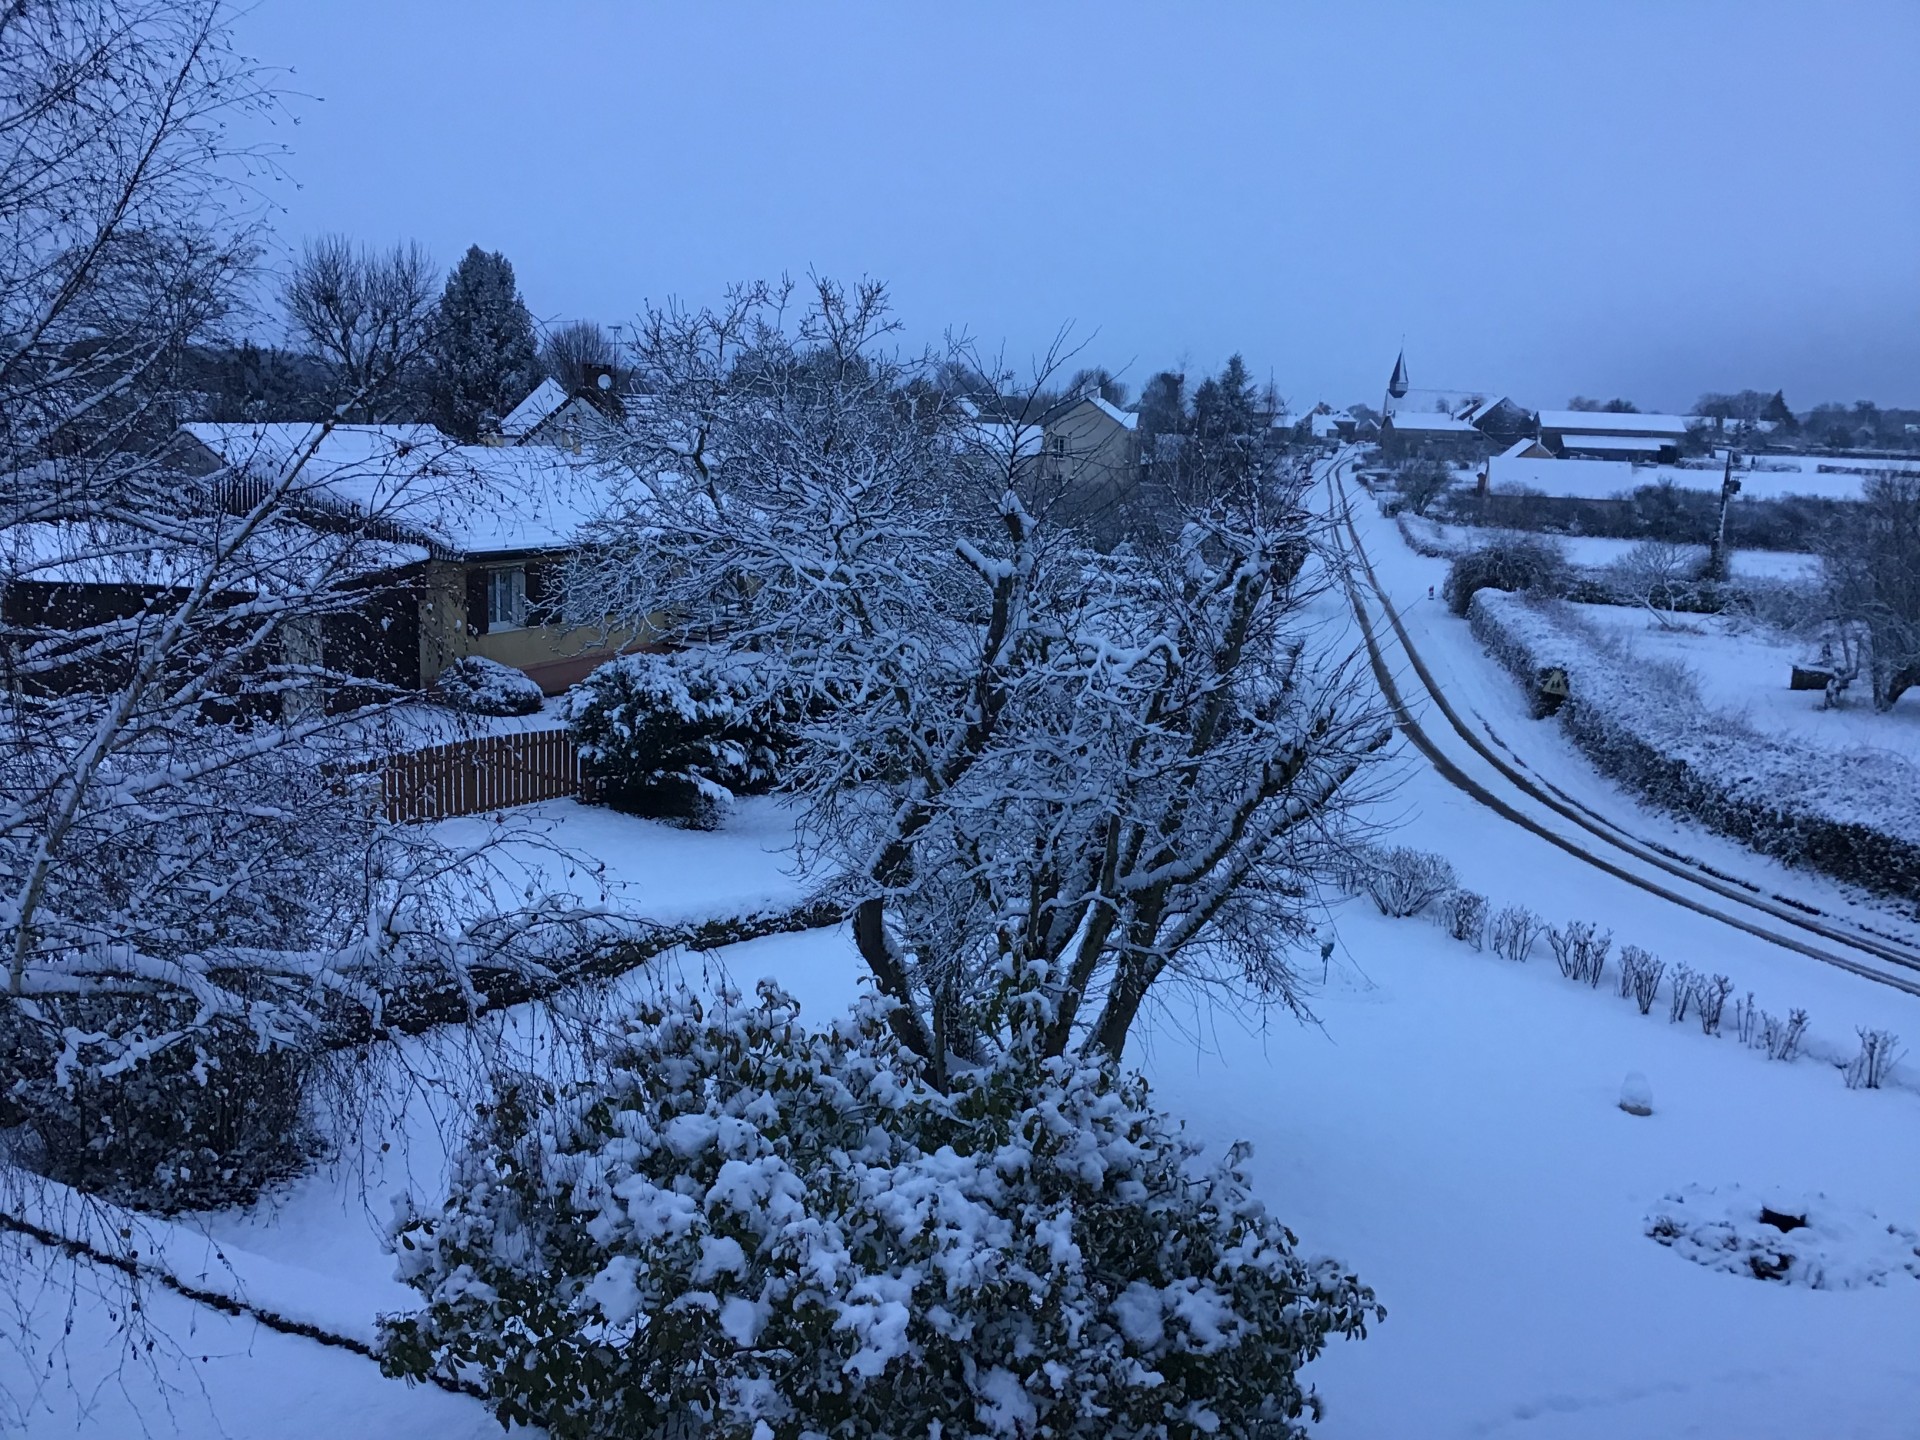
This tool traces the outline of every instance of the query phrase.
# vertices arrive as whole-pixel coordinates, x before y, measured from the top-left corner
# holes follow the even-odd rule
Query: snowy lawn
[[[796,813],[771,796],[738,800],[719,830],[691,830],[569,800],[553,800],[506,812],[525,840],[509,847],[511,856],[557,893],[571,893],[647,920],[673,924],[789,907],[812,893],[794,849]],[[476,843],[485,836],[494,818],[490,814],[439,822],[438,833],[448,844]]]
[[[1580,605],[1571,608],[1585,621],[1627,642],[1635,654],[1684,664],[1698,680],[1703,700],[1714,709],[1745,720],[1757,729],[1825,747],[1864,747],[1887,750],[1920,762],[1920,697],[1908,697],[1883,714],[1874,712],[1863,680],[1839,708],[1824,709],[1822,693],[1787,689],[1792,666],[1812,661],[1804,643],[1758,624],[1708,616],[1676,616],[1680,629],[1663,629],[1648,613],[1617,606]]]
[[[1683,467],[1671,465],[1636,465],[1622,461],[1495,458],[1490,474],[1494,490],[1525,490],[1566,498],[1611,499],[1643,487],[1671,484],[1677,488],[1717,494],[1724,472],[1719,464]],[[1867,476],[1891,470],[1906,471],[1920,470],[1920,461],[1896,458],[1867,460],[1827,456],[1761,455],[1754,465],[1736,469],[1745,499],[1773,499],[1796,496],[1836,499],[1858,499]]]

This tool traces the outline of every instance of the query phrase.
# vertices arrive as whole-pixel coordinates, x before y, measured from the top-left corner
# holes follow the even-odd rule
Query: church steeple
[[[1404,397],[1408,392],[1410,385],[1404,358],[1404,348],[1401,349],[1388,384],[1387,392],[1390,397],[1396,400]]]

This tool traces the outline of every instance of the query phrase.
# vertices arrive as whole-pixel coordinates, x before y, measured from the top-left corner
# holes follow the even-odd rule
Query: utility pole
[[[1726,535],[1729,503],[1741,490],[1741,481],[1732,474],[1737,452],[1728,447],[1720,494],[1716,533],[1710,549],[1706,579],[1724,581],[1730,579],[1730,558],[1728,552]]]

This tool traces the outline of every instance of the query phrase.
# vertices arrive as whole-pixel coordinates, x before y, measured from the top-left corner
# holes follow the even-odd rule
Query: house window
[[[487,621],[489,630],[518,627],[524,623],[525,609],[525,572],[523,567],[490,570],[487,575]]]

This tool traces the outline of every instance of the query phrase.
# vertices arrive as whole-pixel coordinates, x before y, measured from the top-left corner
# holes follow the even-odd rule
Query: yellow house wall
[[[595,654],[609,656],[645,642],[651,632],[645,629],[604,630],[593,626],[530,626],[490,629],[485,635],[473,635],[468,630],[466,566],[458,563],[430,561],[420,601],[420,652],[422,685],[430,685],[445,667],[467,655],[478,655],[526,671],[535,672],[558,661]]]

